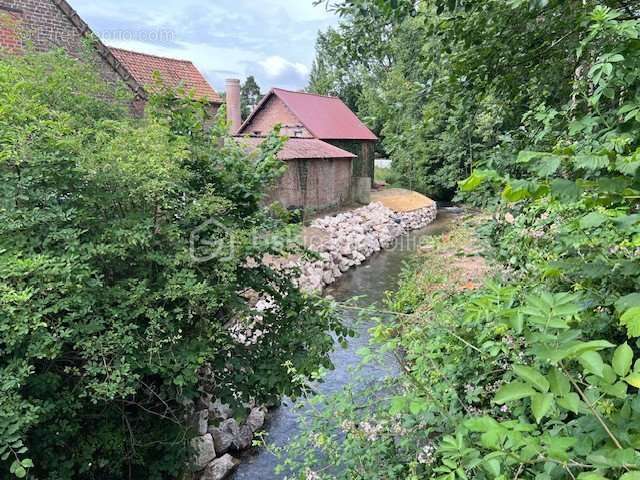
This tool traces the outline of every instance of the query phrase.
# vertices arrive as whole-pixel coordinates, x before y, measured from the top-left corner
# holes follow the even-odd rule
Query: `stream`
[[[382,306],[385,292],[395,290],[404,263],[421,244],[421,239],[427,236],[441,234],[447,231],[457,212],[453,209],[441,209],[435,221],[423,229],[414,231],[397,239],[393,247],[371,257],[360,266],[347,272],[334,284],[326,289],[325,295],[330,295],[338,302],[344,302],[356,297],[361,297],[357,303],[365,308],[374,305]],[[353,369],[359,365],[361,360],[357,353],[360,348],[368,345],[370,324],[357,322],[356,335],[350,339],[347,349],[339,347],[332,353],[331,358],[335,368],[326,375],[323,382],[317,385],[317,391],[322,394],[338,393],[342,388],[354,381]],[[302,411],[293,407],[291,399],[284,399],[281,406],[271,412],[266,426],[268,433],[267,442],[281,447],[287,445],[299,432],[297,417]],[[284,476],[274,474],[274,470],[280,460],[263,448],[244,455],[241,464],[236,472],[231,478],[235,480],[281,480]],[[382,377],[399,372],[394,356],[390,355],[382,364],[368,364],[359,370],[358,376],[377,381]],[[344,309],[343,318],[347,324],[353,325],[357,314]]]

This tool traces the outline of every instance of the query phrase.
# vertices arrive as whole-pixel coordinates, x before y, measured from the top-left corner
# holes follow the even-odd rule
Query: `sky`
[[[313,6],[313,0],[69,0],[71,4],[92,29],[107,45],[162,56],[191,60],[218,91],[223,91],[225,78],[244,78],[253,74],[264,93],[274,86],[295,90],[305,88],[313,60],[317,32],[338,23],[336,16],[326,10],[325,5]]]

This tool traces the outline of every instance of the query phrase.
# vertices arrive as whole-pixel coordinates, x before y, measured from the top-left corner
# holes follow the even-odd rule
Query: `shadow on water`
[[[433,223],[423,229],[411,232],[397,241],[395,246],[378,254],[373,256],[360,266],[345,273],[342,278],[326,290],[325,294],[332,296],[337,302],[345,302],[355,297],[359,297],[357,304],[364,307],[375,305],[382,307],[385,292],[396,289],[404,263],[419,246],[424,237],[445,233],[458,216],[458,212],[450,213],[444,208]],[[360,364],[360,358],[356,352],[369,343],[368,329],[373,325],[355,321],[356,314],[348,310],[343,310],[343,321],[356,326],[356,336],[350,339],[347,349],[338,347],[331,355],[335,368],[326,375],[323,382],[317,386],[318,393],[331,395],[338,392],[354,380],[353,370]],[[268,443],[282,447],[287,445],[299,433],[298,418],[302,410],[294,408],[290,399],[284,399],[281,407],[274,410],[267,425]],[[280,461],[270,452],[260,449],[244,456],[242,463],[232,478],[236,480],[277,480],[285,476],[275,474],[274,470]],[[390,355],[382,365],[376,364],[366,365],[358,371],[358,376],[369,379],[373,383],[383,377],[398,371],[395,359]]]

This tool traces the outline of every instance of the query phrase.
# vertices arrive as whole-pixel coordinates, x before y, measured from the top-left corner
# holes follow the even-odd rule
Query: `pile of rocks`
[[[228,452],[238,453],[249,448],[252,444],[255,433],[263,427],[265,421],[266,409],[259,407],[254,407],[244,422],[240,423],[234,419],[232,410],[218,401],[208,403],[207,408],[197,411],[194,416],[193,425],[198,435],[191,440],[191,448],[193,452],[191,466],[195,478],[202,480],[222,480],[228,477],[239,465],[240,461]]]
[[[300,257],[282,258],[267,256],[261,259],[261,263],[280,269],[300,268],[302,274],[298,281],[300,287],[307,291],[319,291],[334,282],[352,267],[359,265],[376,252],[392,247],[398,237],[412,230],[423,228],[434,220],[437,212],[435,204],[412,212],[397,213],[385,207],[380,203],[373,204],[348,212],[315,220],[310,227],[305,229],[305,244],[308,249],[317,253],[319,258],[314,261],[303,261]],[[194,455],[191,464],[194,480],[224,480],[239,466],[240,461],[232,455],[250,448],[255,434],[265,423],[266,409],[261,407],[253,407],[245,421],[241,423],[234,419],[232,410],[218,401],[199,400],[198,406],[194,405],[193,428],[197,433],[190,443]],[[268,298],[261,298],[254,292],[254,296],[248,295],[247,300],[253,307],[254,315],[249,323],[235,322],[230,327],[233,336],[240,343],[252,346],[263,332],[258,328],[263,311],[278,307]],[[247,267],[253,267],[258,265],[254,259],[247,259]]]
[[[319,260],[304,263],[301,268],[303,273],[299,280],[300,287],[307,291],[320,291],[335,281],[350,268],[361,264],[367,258],[380,250],[390,248],[396,239],[409,231],[422,228],[430,223],[436,218],[437,210],[435,204],[412,212],[397,213],[385,207],[380,203],[373,203],[364,207],[348,212],[315,220],[305,234],[305,241],[309,249],[319,254]]]

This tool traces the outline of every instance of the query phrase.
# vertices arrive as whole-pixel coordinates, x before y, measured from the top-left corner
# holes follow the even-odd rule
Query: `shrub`
[[[98,79],[91,69],[59,52],[0,59],[0,164],[2,197],[0,219],[0,476],[24,476],[29,469],[36,478],[64,479],[174,478],[181,474],[188,452],[185,446],[191,434],[184,418],[204,390],[239,410],[249,400],[263,402],[300,393],[303,379],[322,365],[331,366],[327,356],[333,345],[332,331],[341,337],[345,332],[325,302],[302,294],[293,284],[291,272],[279,272],[258,263],[264,254],[283,254],[293,248],[268,242],[269,235],[290,228],[271,217],[261,205],[264,192],[281,173],[282,165],[275,156],[283,141],[274,133],[255,156],[250,156],[228,139],[221,118],[208,132],[202,104],[167,92],[153,99],[145,119],[129,119],[126,100]],[[246,292],[275,304],[257,316],[249,310]],[[260,333],[250,341],[238,334],[247,321],[259,322]],[[195,232],[219,248],[204,250],[205,244],[193,244]],[[197,261],[204,252],[207,261]]]

